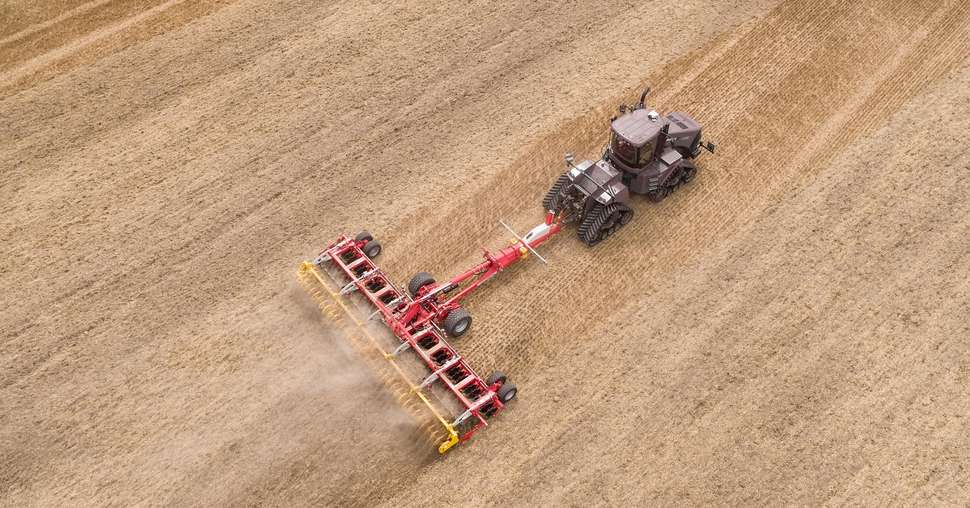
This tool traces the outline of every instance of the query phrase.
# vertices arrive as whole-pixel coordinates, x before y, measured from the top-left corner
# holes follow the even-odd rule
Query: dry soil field
[[[956,0],[592,2],[393,2],[137,0],[2,1],[0,13],[0,505],[402,505],[969,504],[970,489],[970,4]],[[631,99],[647,82],[657,109],[690,111],[720,145],[693,183],[659,205],[637,200],[635,222],[592,251],[567,233],[542,249],[551,266],[529,263],[511,269],[469,301],[476,327],[456,343],[480,372],[501,368],[520,386],[520,396],[492,427],[441,460],[417,451],[412,426],[295,283],[295,267],[338,234],[368,228],[385,243],[384,266],[402,282],[421,269],[447,276],[476,260],[479,246],[503,246],[500,218],[523,230],[541,219],[540,200],[568,150],[587,157],[599,153],[614,105]]]

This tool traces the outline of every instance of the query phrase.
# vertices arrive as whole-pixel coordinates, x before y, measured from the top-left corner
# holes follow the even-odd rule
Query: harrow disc
[[[410,381],[391,355],[387,354],[376,339],[367,329],[364,322],[359,319],[348,306],[348,302],[325,280],[316,266],[306,261],[300,267],[298,277],[308,292],[318,304],[323,315],[335,323],[343,325],[346,331],[345,335],[353,347],[375,372],[388,390],[393,395],[442,454],[459,442],[459,436],[451,423],[445,420],[441,412],[421,390]]]

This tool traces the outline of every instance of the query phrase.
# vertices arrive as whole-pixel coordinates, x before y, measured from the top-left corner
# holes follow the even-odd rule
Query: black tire
[[[561,204],[562,192],[563,187],[569,183],[569,178],[567,173],[562,173],[544,197],[543,202],[544,211],[551,211],[558,212]]]
[[[608,237],[630,221],[634,211],[623,204],[615,203],[606,206],[596,203],[583,219],[577,231],[579,238],[590,247],[594,246]]]
[[[452,337],[459,337],[465,334],[471,326],[472,318],[470,314],[463,308],[458,308],[453,310],[447,315],[442,324],[447,334]]]
[[[497,395],[500,401],[504,404],[511,402],[517,395],[517,389],[515,385],[511,383],[506,383],[501,386],[497,392]]]
[[[426,272],[420,272],[413,276],[408,285],[408,289],[409,293],[412,297],[416,297],[420,289],[425,286],[436,282],[432,275]]]
[[[496,372],[491,373],[486,380],[486,385],[490,386],[498,382],[504,385],[507,379],[507,377],[503,372],[499,371],[494,371]]]
[[[354,239],[359,242],[364,241],[369,241],[373,240],[373,237],[367,230],[359,232]]]
[[[381,254],[382,248],[381,244],[375,240],[371,240],[366,243],[362,249],[364,253],[369,259],[374,259]]]

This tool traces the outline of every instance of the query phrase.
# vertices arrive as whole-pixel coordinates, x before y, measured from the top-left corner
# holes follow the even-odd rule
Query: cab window
[[[655,148],[656,138],[642,146],[639,150],[639,164],[642,165],[649,163],[652,159]]]
[[[625,141],[614,133],[612,136],[611,150],[623,159],[634,164],[637,159],[637,151],[635,146]]]

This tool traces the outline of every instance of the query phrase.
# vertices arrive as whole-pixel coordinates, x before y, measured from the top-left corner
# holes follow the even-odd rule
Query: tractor
[[[650,201],[659,202],[679,187],[690,182],[696,176],[697,166],[693,163],[703,149],[714,153],[715,143],[701,141],[702,128],[694,119],[684,113],[674,112],[663,117],[656,111],[645,107],[645,99],[650,90],[648,86],[641,95],[638,103],[631,106],[619,105],[619,115],[612,118],[609,143],[598,161],[585,160],[576,164],[572,154],[565,154],[566,171],[560,175],[543,199],[544,210],[563,218],[563,222],[578,223],[577,234],[586,245],[593,246],[604,240],[632,219],[634,211],[630,205],[630,193],[645,195]]]

